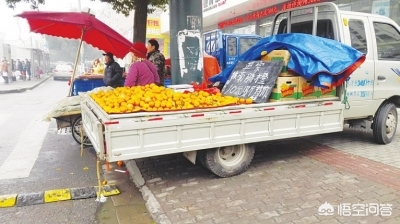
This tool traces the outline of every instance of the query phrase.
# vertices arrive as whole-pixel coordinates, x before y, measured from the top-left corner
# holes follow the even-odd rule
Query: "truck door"
[[[344,42],[345,43],[360,51],[366,55],[366,60],[361,66],[350,75],[347,87],[347,95],[350,106],[350,109],[345,111],[345,117],[354,117],[357,113],[357,116],[374,114],[374,109],[369,105],[374,96],[374,89],[375,79],[374,75],[375,67],[374,62],[373,41],[371,35],[371,30],[369,24],[368,18],[364,16],[352,15],[353,14],[341,13],[343,30]]]
[[[386,20],[379,18],[370,17],[372,21],[370,21],[372,29],[374,46],[373,51],[375,58],[375,72],[374,95],[374,99],[386,99],[395,95],[399,95],[400,83],[400,34],[398,26],[390,23]]]

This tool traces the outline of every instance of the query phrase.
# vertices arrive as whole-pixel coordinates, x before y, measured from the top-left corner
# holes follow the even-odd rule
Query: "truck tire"
[[[208,169],[208,167],[205,161],[206,161],[206,153],[204,153],[208,150],[198,150],[197,153],[197,157],[196,155],[197,161],[198,163],[199,161],[201,165]]]
[[[199,159],[201,163],[213,173],[220,177],[230,177],[241,174],[246,171],[250,164],[254,156],[255,150],[255,146],[247,144],[241,144],[243,145],[238,145],[222,147],[214,149],[204,150],[200,153],[200,157]]]
[[[78,117],[73,123],[72,128],[72,136],[77,143],[80,144],[81,144],[80,126],[82,122],[82,117]],[[87,135],[86,136],[84,129],[83,132],[83,145],[86,146],[92,146],[92,144],[90,140]]]
[[[389,144],[393,139],[395,135],[397,127],[397,121],[398,117],[397,110],[395,105],[391,103],[386,103],[379,108],[375,115],[373,122],[373,134],[375,141],[379,144]]]

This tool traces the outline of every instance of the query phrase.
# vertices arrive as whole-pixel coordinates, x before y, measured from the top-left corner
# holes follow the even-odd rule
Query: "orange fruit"
[[[240,104],[244,104],[246,101],[246,99],[242,98],[240,98],[239,101]]]
[[[124,162],[122,161],[117,161],[117,165],[120,167],[124,165]]]
[[[246,104],[252,104],[253,103],[253,99],[251,98],[247,98],[245,101]]]

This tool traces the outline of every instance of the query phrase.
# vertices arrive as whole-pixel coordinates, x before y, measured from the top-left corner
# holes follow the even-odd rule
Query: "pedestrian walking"
[[[10,83],[10,80],[8,76],[9,71],[9,67],[8,62],[5,57],[4,57],[2,61],[1,67],[1,71],[0,71],[4,80],[5,85]]]
[[[25,66],[26,74],[29,78],[30,81],[31,78],[31,64],[29,60],[27,58],[25,61]]]
[[[25,81],[26,80],[26,76],[23,74],[22,73],[22,69],[23,71],[22,67],[22,63],[19,58],[18,60],[17,58],[16,66],[16,70],[15,72],[17,76],[21,77],[21,79]]]

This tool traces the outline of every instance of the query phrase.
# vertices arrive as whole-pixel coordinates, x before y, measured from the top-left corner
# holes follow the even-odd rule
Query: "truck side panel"
[[[238,111],[211,112],[198,117],[193,117],[186,114],[166,116],[161,120],[143,118],[142,121],[131,119],[125,122],[121,120],[118,124],[105,125],[104,133],[105,137],[107,152],[106,158],[109,162],[189,151],[233,145],[251,143],[270,140],[342,131],[343,125],[343,115],[344,105],[337,101],[329,104],[311,104],[302,106],[298,108],[291,108],[287,106],[276,107],[272,110],[268,109],[257,109],[251,108]],[[88,135],[91,140],[95,135]],[[98,143],[94,147],[101,147]],[[100,138],[96,136],[96,141]]]
[[[81,104],[81,110],[83,129],[84,127],[85,132],[91,141],[92,144],[97,153],[97,155],[99,159],[104,160],[105,158],[106,151],[105,150],[104,144],[103,129],[103,125],[95,115],[88,107],[84,106],[85,104],[83,101]]]

